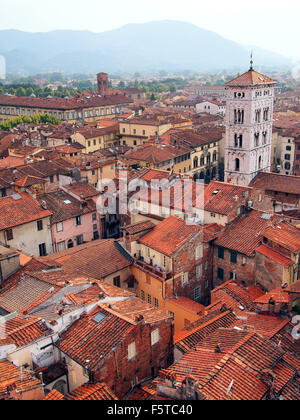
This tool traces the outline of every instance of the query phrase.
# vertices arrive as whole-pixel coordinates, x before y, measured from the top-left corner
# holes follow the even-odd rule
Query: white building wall
[[[239,87],[227,87],[226,128],[225,167],[225,181],[230,179],[232,183],[247,186],[261,170],[270,171],[271,167],[273,113],[274,91],[273,85]],[[244,111],[244,123],[235,123],[235,110]],[[264,122],[263,115],[263,111],[268,107],[268,120]],[[260,122],[256,122],[256,111],[261,109]],[[240,160],[239,172],[236,167],[236,159]],[[255,133],[259,133],[259,140],[256,145]],[[242,136],[242,145],[239,144],[239,136]],[[235,144],[235,135],[237,135],[238,145]],[[264,140],[263,136],[264,131],[266,135]]]

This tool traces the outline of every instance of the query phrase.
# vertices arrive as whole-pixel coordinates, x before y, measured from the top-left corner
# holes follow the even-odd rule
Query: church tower
[[[248,186],[260,171],[271,171],[272,130],[273,120],[274,90],[276,82],[268,77],[257,72],[253,68],[253,62],[251,57],[251,63],[250,70],[226,84],[225,89],[227,94],[226,109],[226,134],[225,157],[225,181],[244,186]]]

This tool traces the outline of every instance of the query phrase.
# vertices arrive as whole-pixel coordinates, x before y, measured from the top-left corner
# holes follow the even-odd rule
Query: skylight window
[[[94,321],[98,323],[102,322],[105,318],[107,316],[103,313],[99,313],[93,318],[93,322]]]

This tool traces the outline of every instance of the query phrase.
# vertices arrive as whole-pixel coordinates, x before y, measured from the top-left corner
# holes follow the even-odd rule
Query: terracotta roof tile
[[[281,265],[285,267],[288,267],[292,265],[293,263],[293,261],[292,260],[288,258],[269,248],[263,244],[256,249],[256,253],[257,252],[267,257]]]
[[[26,193],[21,193],[16,195],[0,198],[0,210],[1,214],[0,219],[0,230],[6,229],[27,223],[48,217],[52,214],[49,210],[45,210],[39,205],[38,201]]]
[[[255,71],[249,71],[245,73],[228,82],[225,86],[246,86],[265,85],[275,85],[276,83],[275,81],[268,77],[262,74]]]
[[[39,388],[41,387],[41,382],[37,379],[32,379],[29,373],[23,371],[22,374],[20,368],[16,366],[12,363],[8,361],[0,361],[0,399],[9,399],[10,397],[6,394],[8,390],[9,391],[24,392]]]
[[[88,400],[118,400],[114,393],[104,384],[100,383],[96,384],[85,384],[76,389],[69,394],[65,396],[65,400],[83,400],[87,401]]]
[[[193,236],[202,231],[201,227],[194,225],[189,225],[183,220],[174,216],[170,216],[154,228],[151,232],[147,234],[143,237],[139,239],[139,242],[148,247],[157,250],[157,251],[167,255],[171,255],[175,252],[188,240]]]
[[[124,336],[134,329],[134,325],[127,321],[100,308],[96,308],[91,314],[82,317],[65,332],[61,335],[61,339],[56,344],[58,348],[82,366],[86,366],[86,361],[89,360],[89,369],[92,371],[96,370],[103,358],[111,352],[112,348],[119,345],[122,341]],[[97,314],[99,317],[99,322],[96,318]]]
[[[277,217],[255,210],[251,210],[246,216],[242,215],[235,219],[231,224],[227,226],[223,232],[219,234],[215,244],[222,247],[233,250],[248,256],[253,256],[256,248],[262,240],[265,229],[272,224],[274,220],[278,219]]]
[[[116,272],[123,270],[131,265],[131,257],[117,245],[113,239],[109,239],[105,240],[99,240],[87,243],[65,251],[56,254],[52,254],[39,260],[43,262],[51,262],[59,264],[66,273],[80,274],[84,276],[90,276],[91,278],[100,280]],[[107,258],[108,254],[111,258]]]

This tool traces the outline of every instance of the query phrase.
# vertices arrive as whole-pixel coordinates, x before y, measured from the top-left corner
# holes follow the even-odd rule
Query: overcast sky
[[[254,45],[281,53],[288,56],[300,57],[300,27],[299,23],[300,13],[300,0],[211,0],[116,0],[53,0],[46,2],[39,0],[1,0],[0,13],[0,29],[17,29],[32,32],[49,31],[59,29],[88,30],[98,32],[117,28],[128,23],[139,23],[166,19],[186,21],[195,24],[200,27],[214,31],[228,39],[248,45]]]

